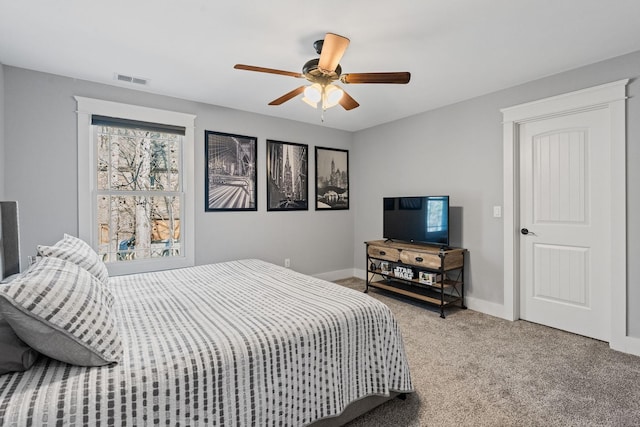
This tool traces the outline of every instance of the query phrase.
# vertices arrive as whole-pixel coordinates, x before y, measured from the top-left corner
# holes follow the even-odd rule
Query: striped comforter
[[[102,367],[77,367],[43,357],[29,371],[0,376],[0,426],[43,425],[132,425],[302,426],[326,417],[340,414],[349,403],[368,395],[388,395],[390,391],[409,392],[412,388],[403,342],[394,317],[385,305],[359,292],[257,260],[242,260],[182,269],[109,278],[109,285],[115,297],[114,311],[124,345],[124,354],[120,363]]]

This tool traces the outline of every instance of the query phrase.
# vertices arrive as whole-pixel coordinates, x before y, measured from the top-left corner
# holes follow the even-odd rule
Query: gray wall
[[[355,229],[354,257],[357,268],[364,269],[365,249],[362,242],[382,237],[382,196],[391,195],[450,194],[452,206],[462,206],[462,241],[458,244],[469,249],[468,292],[470,297],[499,304],[503,304],[503,223],[501,218],[493,218],[492,205],[502,205],[503,172],[501,108],[627,78],[633,78],[628,88],[627,133],[627,179],[628,319],[630,336],[640,337],[640,264],[633,261],[640,257],[640,180],[640,169],[637,164],[640,154],[640,101],[637,97],[640,90],[640,83],[635,80],[640,73],[640,51],[557,75],[359,132],[355,135],[353,152],[352,181],[357,191],[352,192],[355,209]]]
[[[23,257],[37,244],[55,242],[63,232],[77,233],[76,119],[73,94],[196,114],[196,260],[197,264],[243,257],[258,257],[281,264],[287,256],[296,270],[312,274],[364,267],[364,241],[382,237],[381,197],[388,195],[450,194],[452,204],[462,210],[461,239],[454,243],[469,249],[467,291],[471,298],[496,304],[503,304],[503,222],[492,216],[492,206],[502,204],[502,108],[625,78],[634,78],[629,87],[627,133],[628,297],[629,331],[631,336],[640,336],[640,264],[633,262],[640,254],[640,190],[640,170],[634,161],[640,158],[639,83],[634,80],[640,69],[640,52],[630,54],[352,134],[223,108],[4,66],[5,132],[5,197],[20,201]],[[350,149],[351,210],[331,212],[266,212],[265,138],[310,144],[310,183],[314,183],[313,146],[318,145]],[[204,213],[204,161],[203,134],[205,129],[258,136],[259,140],[259,211],[251,213]]]
[[[4,200],[5,176],[4,169],[5,171],[5,149],[4,151],[5,143],[5,120],[4,107],[5,103],[4,78],[4,67],[0,62],[0,200]]]
[[[353,268],[353,211],[316,212],[312,203],[309,211],[285,212],[266,212],[266,138],[309,145],[310,200],[315,197],[314,145],[351,149],[352,133],[278,119],[229,109],[12,67],[4,66],[5,93],[6,151],[6,197],[20,202],[22,250],[23,258],[33,253],[37,244],[50,244],[61,238],[63,233],[77,234],[77,128],[75,95],[196,114],[195,149],[195,198],[196,264],[248,257],[257,257],[282,265],[285,258],[290,258],[292,269],[310,274],[332,272]],[[258,212],[204,212],[204,129],[258,137]]]

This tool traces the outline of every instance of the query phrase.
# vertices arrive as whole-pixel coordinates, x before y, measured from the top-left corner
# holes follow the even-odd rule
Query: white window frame
[[[180,126],[185,128],[182,156],[182,179],[184,195],[184,206],[180,216],[185,216],[181,222],[180,255],[176,256],[106,263],[110,275],[117,275],[162,270],[192,266],[195,264],[194,223],[194,141],[195,115],[90,98],[74,96],[77,103],[78,167],[78,227],[79,237],[89,243],[93,248],[97,248],[97,227],[95,219],[97,215],[96,178],[96,157],[94,135],[91,123],[91,116],[95,114],[105,116],[123,118],[140,121]]]

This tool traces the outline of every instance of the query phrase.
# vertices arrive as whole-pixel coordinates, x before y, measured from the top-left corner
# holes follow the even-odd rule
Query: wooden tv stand
[[[365,242],[367,249],[366,261],[367,275],[365,293],[371,287],[393,292],[414,298],[429,303],[438,305],[440,309],[440,317],[445,318],[444,307],[458,302],[461,308],[466,309],[464,302],[464,256],[467,249],[459,248],[443,248],[428,245],[381,240]]]

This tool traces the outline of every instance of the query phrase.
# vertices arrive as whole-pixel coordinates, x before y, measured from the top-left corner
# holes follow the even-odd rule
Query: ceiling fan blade
[[[267,73],[276,74],[294,77],[299,78],[304,78],[304,74],[294,72],[286,71],[275,69],[260,67],[242,64],[235,64],[234,69],[260,72]]]
[[[269,103],[268,105],[280,105],[285,102],[291,99],[300,94],[304,91],[305,87],[306,86],[301,86],[297,88],[278,98]]]
[[[360,104],[345,91],[344,91],[343,95],[340,100],[339,103],[344,109],[348,111],[358,107],[359,105]]]
[[[411,76],[409,72],[381,72],[377,73],[359,73],[343,74],[340,78],[340,82],[347,84],[374,83],[377,84],[407,84],[410,80]]]
[[[350,42],[350,39],[331,33],[327,33],[324,40],[318,64],[318,68],[322,71],[330,72],[334,72],[340,61]]]

